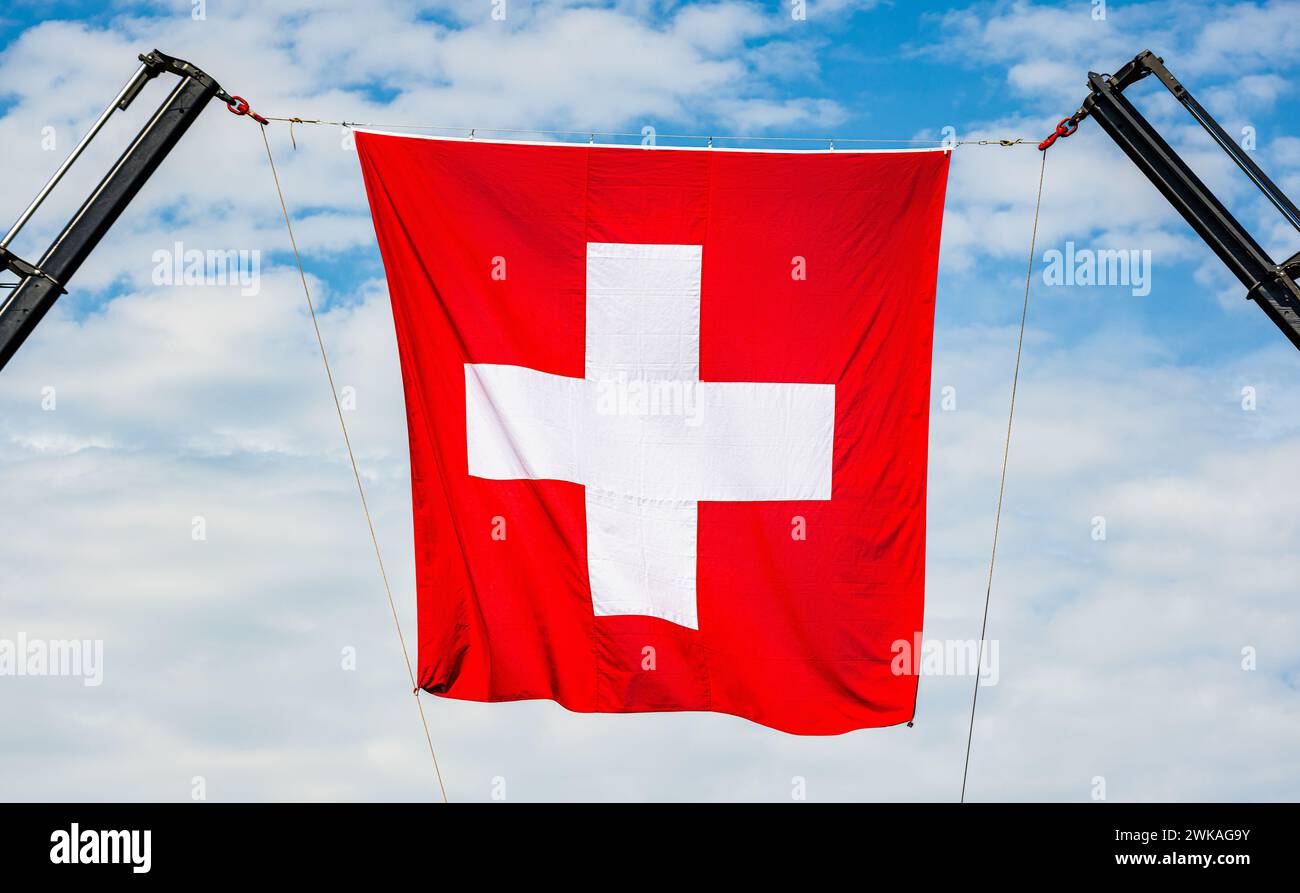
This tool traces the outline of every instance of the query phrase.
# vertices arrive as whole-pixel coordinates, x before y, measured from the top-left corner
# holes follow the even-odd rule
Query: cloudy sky
[[[0,676],[0,800],[190,800],[199,776],[210,800],[430,799],[436,786],[256,127],[214,106],[185,138],[0,380],[0,638],[103,640],[103,681]],[[1095,125],[1087,123],[1049,157],[1038,260],[1074,248],[1149,252],[1149,295],[1127,286],[1053,285],[1036,276],[988,636],[998,641],[998,682],[981,693],[969,799],[1108,800],[1300,799],[1300,557],[1294,469],[1300,449],[1300,357]],[[968,3],[810,0],[802,20],[786,1],[689,3],[666,0],[508,0],[503,22],[483,0],[326,0],[9,0],[0,14],[0,217],[12,220],[136,65],[135,54],[155,47],[196,62],[265,114],[379,123],[491,128],[892,139],[1042,137],[1082,100],[1087,70],[1111,71],[1150,46],[1292,196],[1300,195],[1296,89],[1300,2],[1144,2]],[[714,714],[574,715],[549,702],[488,705],[424,698],[451,800],[511,799],[791,800],[793,778],[805,779],[808,800],[955,800],[960,790],[971,676],[924,678],[915,726],[805,739]],[[959,147],[952,168],[938,294],[930,473],[927,638],[962,640],[978,637],[1039,154],[1032,148]],[[338,126],[270,129],[339,384],[356,394],[348,419],[408,638],[414,634],[414,578],[405,423],[390,308],[354,151]],[[1278,259],[1300,243],[1156,84],[1132,94]],[[36,256],[161,96],[157,84],[117,120],[14,247]],[[156,285],[156,257],[182,249],[260,251],[260,287]]]

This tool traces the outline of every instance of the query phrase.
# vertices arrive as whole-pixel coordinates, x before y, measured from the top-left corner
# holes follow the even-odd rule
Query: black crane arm
[[[0,370],[4,367],[67,287],[72,277],[150,177],[213,98],[221,99],[239,114],[251,114],[246,102],[225,92],[213,78],[192,64],[156,51],[140,55],[140,67],[0,242],[0,268],[16,275],[19,281],[0,295]],[[10,243],[115,111],[125,110],[149,81],[165,73],[179,77],[173,89],[93,192],[38,261],[30,264],[9,250]]]
[[[1077,114],[1067,121],[1074,126],[1084,117],[1092,117],[1173,205],[1247,289],[1246,298],[1254,301],[1299,350],[1300,342],[1300,252],[1277,264],[1126,97],[1124,90],[1152,74],[1170,91],[1293,227],[1300,231],[1300,210],[1166,68],[1162,59],[1147,49],[1112,75],[1088,73],[1089,93]],[[1058,127],[1059,136],[1073,131]]]

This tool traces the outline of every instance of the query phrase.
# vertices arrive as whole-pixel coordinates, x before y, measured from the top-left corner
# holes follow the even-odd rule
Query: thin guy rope
[[[960,803],[965,801],[974,725],[987,627],[1001,516],[1003,507],[1009,452],[1027,316],[1031,287],[1037,234],[1043,189],[1047,151],[1043,150],[1042,155],[1029,253],[1025,291],[1020,322],[1006,434],[1003,453],[994,530],[979,647],[967,740]]]
[[[464,132],[470,134],[484,133],[505,134],[544,134],[556,136],[587,137],[610,137],[643,138],[644,134],[639,132],[594,131],[588,130],[550,130],[542,128],[505,128],[453,125],[360,122],[270,116],[265,116],[270,121],[290,124],[291,139],[293,125],[322,125],[355,128],[389,128],[413,130],[430,130]],[[831,145],[842,143],[873,143],[927,145],[997,145],[1005,147],[1024,144],[1033,144],[1037,141],[1021,138],[970,140],[868,138],[856,137],[791,137],[656,133],[656,138],[690,140],[726,140],[730,141],[823,143]]]
[[[448,802],[445,786],[423,709],[408,650],[396,609],[394,597],[382,557],[380,547],[352,446],[325,346],[294,234],[287,206],[265,128],[259,127],[265,145],[269,163],[302,283],[307,304],[354,476],[379,568],[398,635],[399,641],[434,767],[443,802]]]

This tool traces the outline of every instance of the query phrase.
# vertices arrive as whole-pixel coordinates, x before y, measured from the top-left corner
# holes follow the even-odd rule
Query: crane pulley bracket
[[[24,260],[6,248],[0,246],[0,267],[16,275],[21,279],[25,279],[29,277],[38,277],[46,279],[59,289],[59,293],[67,293],[65,289],[52,277],[37,267]]]

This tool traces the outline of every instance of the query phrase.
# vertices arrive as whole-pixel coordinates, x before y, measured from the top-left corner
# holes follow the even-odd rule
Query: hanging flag
[[[359,132],[356,142],[389,284],[404,382],[411,455],[419,631],[418,684],[431,693],[482,702],[546,698],[581,712],[722,711],[795,734],[828,734],[906,722],[914,715],[918,679],[898,656],[920,638],[923,609],[927,451],[934,299],[948,155],[945,151],[765,152],[493,143]]]

